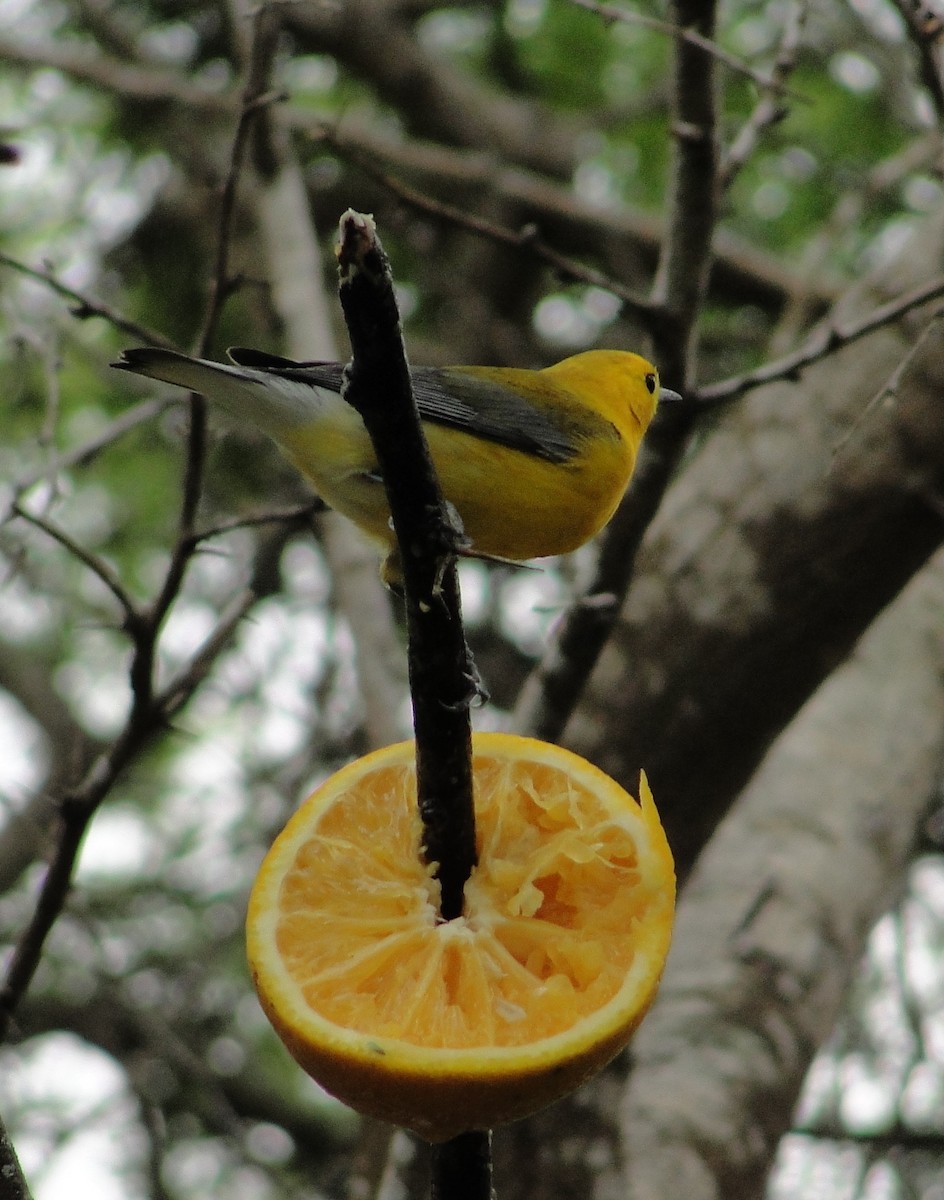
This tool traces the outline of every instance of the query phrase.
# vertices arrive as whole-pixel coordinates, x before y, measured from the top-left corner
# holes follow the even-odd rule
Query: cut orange
[[[473,738],[478,864],[466,886],[464,916],[446,923],[438,920],[438,883],[420,855],[422,828],[416,804],[413,742],[394,745],[349,764],[319,787],[288,823],[261,866],[248,906],[248,956],[265,1013],[294,1057],[327,1091],[362,1112],[405,1126],[431,1141],[525,1116],[567,1093],[607,1063],[626,1044],[654,996],[669,947],[676,891],[672,858],[644,776],[639,803],[593,765],[557,746],[508,734],[482,733]]]

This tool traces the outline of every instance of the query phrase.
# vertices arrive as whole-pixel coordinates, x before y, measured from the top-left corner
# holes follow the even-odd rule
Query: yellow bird
[[[415,398],[444,495],[460,516],[471,554],[518,561],[571,552],[598,533],[615,511],[634,469],[639,446],[660,401],[680,401],[678,394],[660,387],[657,369],[638,354],[592,349],[540,370],[493,367],[413,367],[411,373]],[[228,351],[232,365],[197,359],[164,348],[127,349],[113,366],[200,393],[239,425],[249,424],[269,435],[324,500],[388,550],[385,577],[396,565],[396,545],[382,482],[368,434],[358,413],[340,397],[343,366],[336,363],[299,362],[240,347]]]

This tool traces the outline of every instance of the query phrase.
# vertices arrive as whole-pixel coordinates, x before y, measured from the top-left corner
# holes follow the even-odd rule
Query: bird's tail
[[[232,378],[247,380],[247,373],[240,368],[206,360],[196,359],[179,352],[161,348],[147,347],[124,350],[119,359],[110,365],[115,368],[128,371],[145,377],[180,386],[205,395],[214,396],[221,386],[232,385]]]
[[[159,348],[134,348],[124,350],[120,358],[111,365],[117,368],[185,388],[202,395],[239,426],[249,422],[279,442],[289,436],[299,427],[312,420],[324,406],[323,390],[283,371],[259,369],[248,365],[234,365],[193,358],[175,351]],[[341,404],[336,395],[331,402]]]

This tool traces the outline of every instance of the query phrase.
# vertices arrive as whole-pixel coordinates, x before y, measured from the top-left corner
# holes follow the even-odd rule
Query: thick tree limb
[[[656,1200],[678,1193],[690,1200],[760,1200],[779,1137],[789,1129],[797,1094],[813,1055],[834,1026],[869,931],[902,888],[905,866],[933,794],[944,749],[944,634],[940,619],[944,597],[944,560],[939,555],[909,586],[869,633],[851,660],[826,682],[779,739],[705,852],[682,897],[671,957],[656,1003],[633,1043],[633,1071],[622,1111],[631,1200]]]
[[[568,733],[571,744],[631,785],[640,766],[647,768],[683,876],[776,734],[944,538],[939,497],[944,481],[944,411],[940,403],[943,358],[940,328],[926,339],[899,391],[898,403],[859,422],[864,408],[905,356],[924,325],[918,313],[807,369],[801,386],[777,385],[759,391],[726,416],[668,496],[643,551],[633,593]],[[944,222],[938,217],[924,224],[900,264],[851,296],[839,314],[850,320],[882,295],[907,290],[938,269],[944,254]],[[837,455],[832,449],[850,428],[856,429]]]

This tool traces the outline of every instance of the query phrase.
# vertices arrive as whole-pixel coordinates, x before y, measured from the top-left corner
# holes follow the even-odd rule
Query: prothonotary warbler
[[[660,400],[680,400],[679,394],[660,387],[657,368],[636,353],[593,349],[541,370],[483,367],[411,368],[414,394],[444,495],[459,514],[471,554],[518,561],[570,552],[589,540],[608,522],[623,495],[635,465],[638,448]],[[342,364],[296,361],[240,347],[228,351],[232,365],[197,359],[161,348],[128,349],[113,366],[200,393],[239,425],[250,424],[270,436],[328,504],[349,518],[389,551],[384,577],[396,575],[396,548],[383,486],[367,432],[357,412],[341,398]]]

